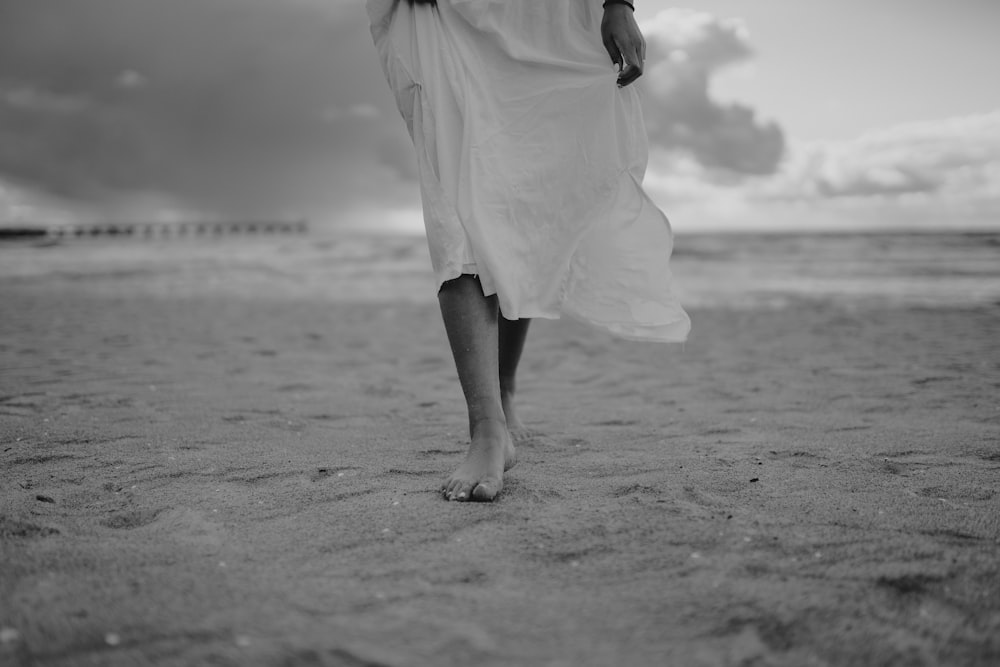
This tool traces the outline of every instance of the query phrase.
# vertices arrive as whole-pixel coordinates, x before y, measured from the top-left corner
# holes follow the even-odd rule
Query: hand
[[[614,64],[618,65],[619,73],[617,81],[619,87],[627,86],[642,75],[646,48],[645,41],[634,19],[633,12],[628,6],[613,3],[605,8],[601,26],[602,40]]]

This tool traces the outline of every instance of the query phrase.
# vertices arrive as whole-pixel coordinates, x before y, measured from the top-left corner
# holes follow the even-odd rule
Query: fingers
[[[641,67],[629,64],[624,69],[619,75],[617,79],[617,85],[620,87],[624,87],[632,83],[642,75],[642,69]]]
[[[608,36],[603,41],[605,47],[613,63],[617,66],[619,71],[621,71],[624,65],[621,51],[612,37]]]
[[[641,37],[639,42],[632,42],[626,45],[621,45],[616,42],[615,45],[624,63],[619,65],[619,75],[617,81],[619,87],[623,87],[629,85],[642,75],[643,68],[645,45]]]

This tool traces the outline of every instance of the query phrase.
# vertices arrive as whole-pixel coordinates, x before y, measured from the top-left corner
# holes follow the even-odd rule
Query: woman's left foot
[[[501,387],[501,400],[508,428],[511,438],[514,443],[521,443],[544,436],[540,431],[527,427],[520,419],[515,408],[514,393]]]

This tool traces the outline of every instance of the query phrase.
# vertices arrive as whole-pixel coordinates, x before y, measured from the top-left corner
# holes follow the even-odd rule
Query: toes
[[[514,443],[520,443],[529,441],[534,439],[541,435],[540,432],[532,429],[524,428],[510,430],[511,438]]]
[[[462,502],[471,501],[492,501],[501,489],[503,483],[495,480],[484,480],[477,483],[460,480],[450,479],[441,487],[441,493],[446,500]]]
[[[494,480],[485,480],[480,482],[471,490],[471,496],[473,500],[480,501],[492,501],[500,491],[502,483]]]
[[[462,480],[450,480],[442,490],[444,496],[447,500],[462,501],[468,501],[471,497],[473,484]]]

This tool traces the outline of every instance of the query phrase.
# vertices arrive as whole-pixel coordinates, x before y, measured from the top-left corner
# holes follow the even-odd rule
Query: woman
[[[471,442],[467,457],[441,488],[449,500],[492,500],[501,491],[504,471],[515,463],[514,440],[525,431],[514,410],[515,373],[531,318],[576,317],[625,338],[665,341],[684,341],[691,322],[671,293],[668,259],[673,245],[668,221],[640,188],[647,160],[645,132],[637,92],[629,85],[641,75],[646,46],[634,19],[631,2],[589,0],[367,0],[373,36],[385,72],[416,149],[426,229],[444,322],[468,408]]]

